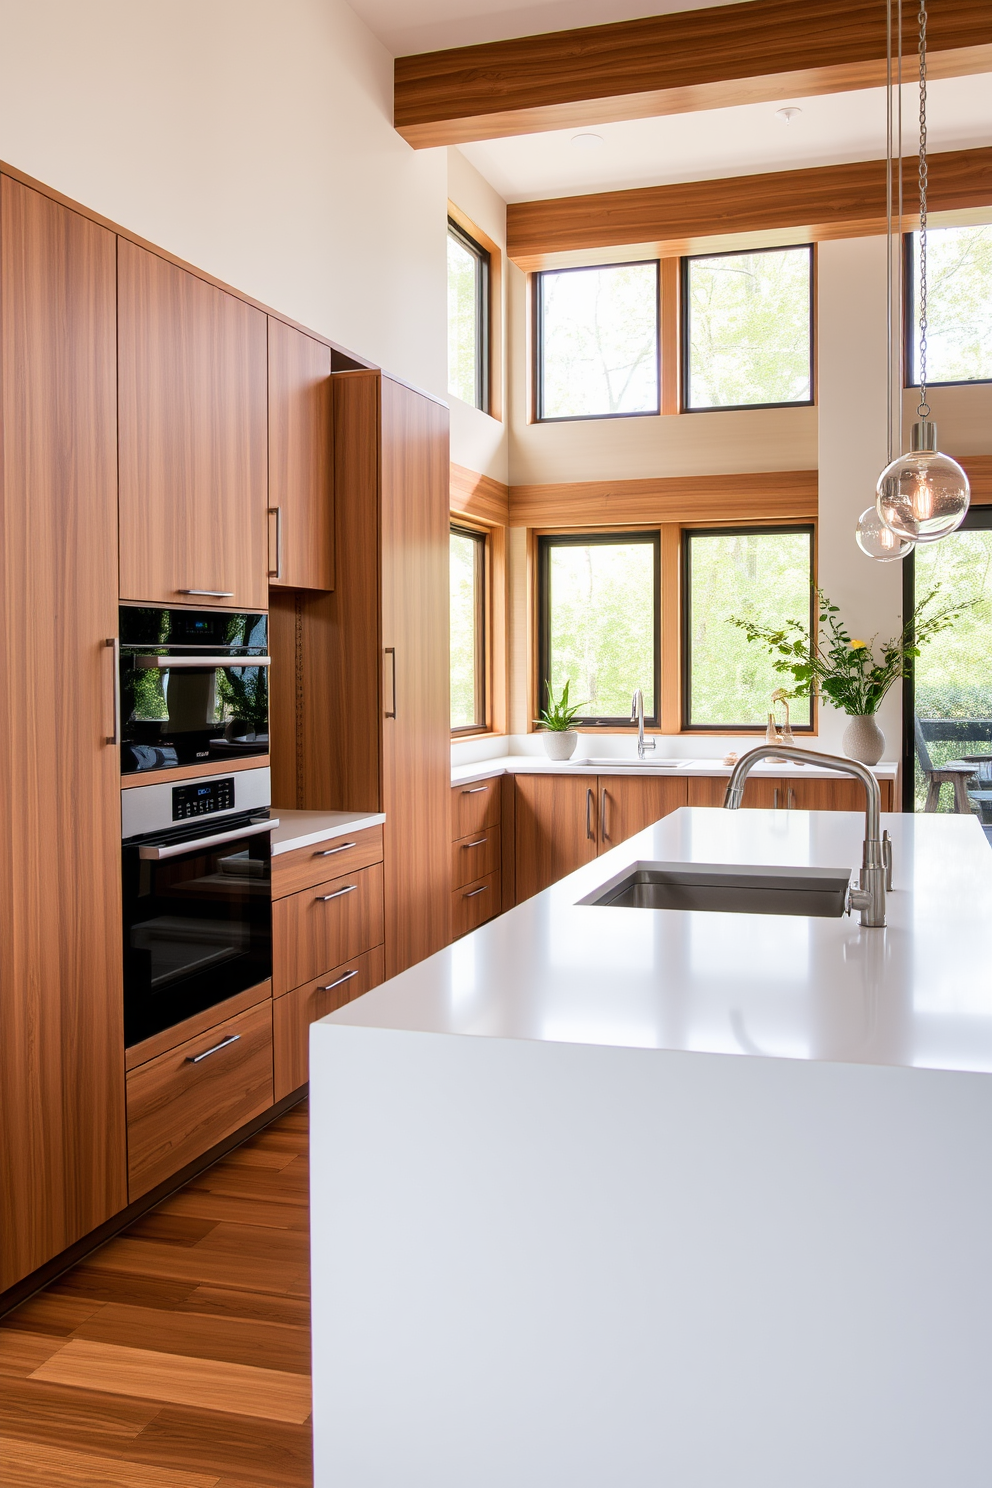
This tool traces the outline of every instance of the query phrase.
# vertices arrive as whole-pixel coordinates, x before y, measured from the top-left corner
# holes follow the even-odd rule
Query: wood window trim
[[[450,730],[452,743],[461,743],[484,738],[504,736],[507,732],[509,703],[508,630],[509,613],[508,596],[508,530],[505,524],[491,523],[451,506],[450,525],[485,536],[484,602],[485,606],[484,640],[485,696],[485,727]]]
[[[464,232],[489,254],[488,294],[488,408],[482,411],[498,422],[502,422],[504,414],[503,385],[503,352],[504,334],[502,249],[471,218],[449,199],[447,215]]]
[[[818,521],[805,510],[791,518],[783,517],[770,523],[767,517],[748,517],[733,520],[697,520],[690,517],[678,522],[616,521],[586,525],[574,523],[527,528],[527,589],[528,593],[527,692],[530,707],[526,733],[535,732],[540,682],[538,590],[538,538],[603,533],[659,531],[661,573],[659,610],[660,634],[660,716],[657,724],[644,727],[647,734],[699,738],[703,732],[707,738],[738,739],[751,731],[743,728],[684,728],[682,696],[683,638],[682,613],[683,584],[682,555],[683,532],[733,527],[742,529],[792,526],[813,529],[812,560],[814,589],[818,583]],[[811,728],[802,730],[805,738],[818,738],[819,720],[816,698],[811,703]],[[575,724],[579,733],[602,733],[603,726]],[[992,503],[992,472],[988,477]],[[987,459],[992,471],[992,456]]]

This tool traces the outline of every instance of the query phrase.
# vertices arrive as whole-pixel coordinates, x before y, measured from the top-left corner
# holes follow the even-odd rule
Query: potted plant
[[[730,617],[730,622],[745,632],[748,640],[763,644],[772,656],[775,671],[792,676],[795,685],[787,692],[790,697],[821,696],[850,717],[841,742],[847,756],[869,765],[880,761],[886,743],[874,716],[893,683],[905,677],[921,646],[950,626],[967,603],[929,610],[940,590],[933,588],[918,604],[899,636],[881,644],[879,658],[875,653],[875,636],[868,641],[851,637],[839,616],[839,609],[818,589],[818,624],[815,639],[799,621],[787,621],[781,629],[763,626],[743,617]]]
[[[578,735],[572,724],[583,703],[575,705],[569,703],[570,678],[564,684],[560,696],[556,702],[550,682],[547,683],[548,705],[534,722],[544,733],[544,747],[549,758],[561,761],[570,759],[576,747]]]

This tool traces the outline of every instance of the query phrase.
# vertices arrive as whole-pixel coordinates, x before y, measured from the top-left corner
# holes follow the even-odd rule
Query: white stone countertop
[[[639,775],[646,774],[681,776],[729,777],[732,767],[724,764],[721,757],[684,759],[671,757],[663,764],[664,756],[642,764],[629,757],[604,760],[574,759],[564,762],[553,761],[542,755],[505,755],[482,761],[451,766],[451,785],[469,783],[506,774],[526,773]],[[758,778],[845,778],[829,769],[784,762],[780,764],[761,763],[750,772]],[[878,780],[895,780],[898,772],[898,762],[883,761],[872,768]]]
[[[992,1073],[992,854],[977,819],[962,816],[890,814],[883,819],[893,841],[894,889],[887,897],[887,929],[862,929],[856,916],[837,919],[584,906],[577,902],[637,862],[679,862],[854,867],[860,863],[864,818],[862,813],[682,808],[549,888],[330,1016],[331,1023],[500,1039],[673,1050]]]
[[[277,856],[320,841],[338,837],[384,823],[386,819],[384,814],[335,811],[311,811],[272,806],[271,813],[279,818],[279,824],[271,833],[272,855]]]

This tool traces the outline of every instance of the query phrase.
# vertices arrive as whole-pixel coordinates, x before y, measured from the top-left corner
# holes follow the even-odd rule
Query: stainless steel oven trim
[[[215,822],[222,828],[227,818],[237,814],[268,809],[271,803],[270,769],[264,766],[238,771],[225,770],[220,765],[214,775],[178,776],[174,781],[123,788],[121,792],[122,806],[122,839],[126,841],[136,837],[169,830],[184,824],[174,820],[172,814],[172,791],[176,785],[207,784],[215,780],[234,779],[234,803],[229,810],[210,814],[210,826]]]
[[[227,832],[196,839],[183,841],[162,846],[143,844],[139,846],[139,859],[156,861],[173,858],[269,831],[281,824],[278,818],[273,818],[261,823],[250,824]]]
[[[194,669],[266,667],[271,665],[271,658],[267,656],[235,657],[228,655],[186,656],[156,656],[138,655],[135,659],[135,667],[139,670],[153,670]]]

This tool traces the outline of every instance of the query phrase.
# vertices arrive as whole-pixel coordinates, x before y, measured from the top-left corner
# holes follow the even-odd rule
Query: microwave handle
[[[228,655],[195,657],[186,656],[176,657],[139,655],[135,659],[136,669],[143,670],[203,669],[263,667],[271,664],[270,656],[232,657]]]
[[[170,844],[161,847],[150,844],[139,845],[139,859],[157,861],[171,858],[269,831],[279,825],[279,818],[274,818],[263,822],[250,825],[234,830],[199,839]]]

